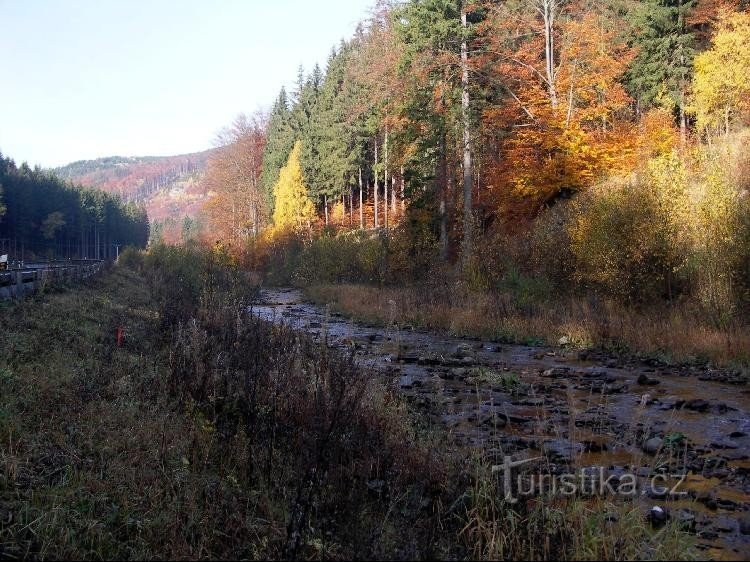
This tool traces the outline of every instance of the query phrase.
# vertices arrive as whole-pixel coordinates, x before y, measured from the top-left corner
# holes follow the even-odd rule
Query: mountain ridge
[[[112,156],[74,161],[68,164],[50,169],[52,173],[65,180],[119,195],[124,201],[144,204],[151,223],[166,222],[180,222],[186,217],[195,218],[210,195],[202,182],[210,157],[217,149],[208,149],[203,151],[170,156]]]

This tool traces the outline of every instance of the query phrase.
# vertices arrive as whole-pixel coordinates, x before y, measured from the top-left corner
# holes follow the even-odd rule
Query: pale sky
[[[216,133],[239,113],[269,108],[282,85],[293,86],[300,64],[309,71],[317,61],[324,66],[332,47],[352,35],[359,20],[365,19],[374,0],[0,0],[0,152],[17,160],[48,167],[105,156],[173,155],[203,150],[212,146]]]

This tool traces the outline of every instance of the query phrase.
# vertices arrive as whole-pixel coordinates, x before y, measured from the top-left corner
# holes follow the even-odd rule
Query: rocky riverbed
[[[472,447],[491,462],[501,465],[507,456],[514,460],[533,459],[547,474],[571,474],[585,469],[615,486],[632,474],[638,478],[637,496],[645,515],[657,525],[668,518],[678,519],[691,531],[708,558],[741,560],[750,556],[750,388],[742,374],[730,370],[670,366],[657,361],[646,362],[560,346],[552,348],[511,345],[449,336],[394,326],[384,328],[353,322],[303,300],[299,290],[265,289],[252,312],[269,321],[286,323],[326,342],[329,346],[354,353],[361,364],[381,373],[387,383],[396,386],[431,425],[445,429],[455,446]]]

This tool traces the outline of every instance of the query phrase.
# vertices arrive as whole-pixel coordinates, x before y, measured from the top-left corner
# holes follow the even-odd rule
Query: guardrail
[[[0,300],[15,299],[20,299],[47,286],[64,283],[79,281],[87,278],[99,272],[104,265],[104,261],[68,263],[60,266],[56,263],[44,264],[30,264],[21,269],[0,271]]]

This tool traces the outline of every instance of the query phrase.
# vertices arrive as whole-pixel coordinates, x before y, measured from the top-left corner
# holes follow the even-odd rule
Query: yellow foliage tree
[[[300,230],[304,228],[309,228],[312,222],[316,217],[315,207],[308,195],[307,188],[304,183],[300,160],[301,142],[297,141],[289,157],[286,165],[281,169],[278,180],[274,188],[275,204],[273,219],[275,228],[280,231],[291,230]]]
[[[717,32],[712,41],[712,48],[697,56],[695,60],[695,71],[693,87],[693,110],[696,115],[698,130],[708,133],[724,131],[728,135],[731,122],[750,109],[750,14],[741,12],[725,12],[720,17]]]

